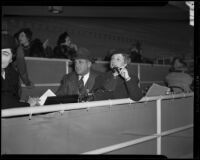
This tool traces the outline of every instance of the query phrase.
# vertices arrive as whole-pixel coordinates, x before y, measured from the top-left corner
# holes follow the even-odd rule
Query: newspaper
[[[56,96],[53,92],[52,90],[48,89],[40,98],[39,104],[42,105],[44,105],[45,101],[46,101],[47,97],[51,97]]]

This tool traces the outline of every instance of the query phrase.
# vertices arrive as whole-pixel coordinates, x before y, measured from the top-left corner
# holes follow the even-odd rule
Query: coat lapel
[[[95,80],[95,76],[93,72],[92,73],[91,71],[88,79],[85,85],[85,88],[89,90],[90,92],[93,86],[94,86]]]
[[[69,93],[67,94],[78,94],[78,76],[76,73],[74,74],[73,75],[70,79],[69,84]]]

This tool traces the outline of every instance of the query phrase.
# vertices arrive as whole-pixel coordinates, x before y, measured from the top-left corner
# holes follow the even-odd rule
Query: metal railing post
[[[157,118],[157,136],[158,134],[157,141],[157,155],[160,155],[161,153],[161,135],[160,137],[161,133],[161,98],[159,99],[157,99],[156,104],[156,112],[157,116],[156,114]]]

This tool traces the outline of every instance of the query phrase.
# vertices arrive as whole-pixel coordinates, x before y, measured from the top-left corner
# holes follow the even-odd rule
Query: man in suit
[[[78,49],[77,54],[74,61],[75,67],[75,71],[72,72],[66,75],[65,74],[62,80],[61,79],[61,84],[56,93],[57,96],[74,95],[79,95],[79,100],[80,98],[83,102],[85,96],[86,98],[92,89],[95,82],[95,80],[99,73],[95,71],[91,70],[92,64],[92,59],[89,50],[81,47],[81,48]]]

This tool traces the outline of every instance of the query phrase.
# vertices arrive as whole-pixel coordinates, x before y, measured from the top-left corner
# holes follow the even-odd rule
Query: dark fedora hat
[[[14,37],[8,34],[2,34],[1,37],[1,49],[13,49],[11,50],[15,49],[16,45],[14,38]]]
[[[78,50],[74,59],[86,59],[91,61],[92,63],[93,59],[93,57],[92,59],[91,54],[89,50],[83,47],[80,47]]]
[[[30,41],[32,38],[32,34],[33,34],[30,28],[24,28],[20,29],[16,34],[15,32],[14,37],[18,39],[19,38],[19,34],[23,32],[24,32],[26,36]]]

